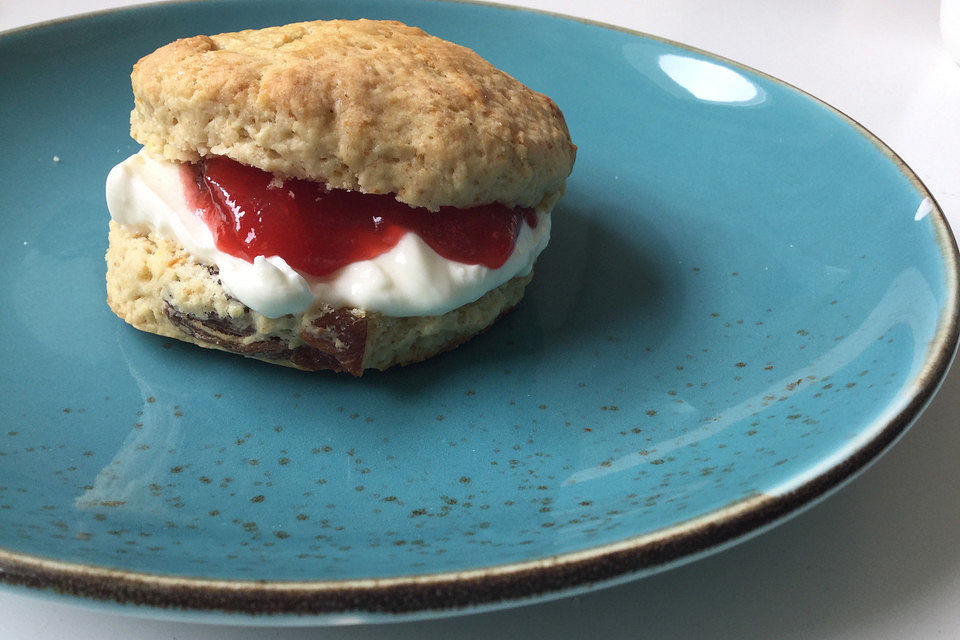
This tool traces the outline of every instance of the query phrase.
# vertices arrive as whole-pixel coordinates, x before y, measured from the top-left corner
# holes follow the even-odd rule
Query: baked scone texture
[[[195,162],[205,155],[222,155],[279,175],[325,182],[331,187],[380,194],[394,193],[401,202],[434,210],[442,206],[466,207],[496,202],[513,207],[551,206],[561,195],[576,155],[562,114],[550,98],[533,91],[467,49],[398,22],[361,20],[304,22],[262,29],[180,39],[139,60],[131,73],[136,106],[131,115],[131,135],[152,152],[174,161]]]
[[[532,275],[514,278],[475,301],[442,315],[396,318],[358,309],[335,309],[320,303],[299,314],[290,314],[274,319],[259,314],[226,293],[218,279],[216,268],[198,263],[176,243],[151,234],[139,234],[110,221],[109,248],[106,255],[108,303],[116,315],[141,330],[274,363],[308,370],[331,369],[359,375],[366,369],[381,369],[420,361],[457,346],[491,325],[499,316],[517,306]]]

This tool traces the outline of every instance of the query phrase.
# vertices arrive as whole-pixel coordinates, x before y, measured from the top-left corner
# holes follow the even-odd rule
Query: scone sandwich
[[[330,369],[354,374],[419,361],[455,346],[482,331],[519,302],[550,232],[550,211],[563,192],[576,152],[558,106],[466,49],[397,22],[360,20],[312,22],[178,40],[141,59],[133,68],[131,134],[144,148],[109,172],[106,197],[111,216],[107,268],[108,304],[118,316],[138,329],[279,364],[310,370]]]

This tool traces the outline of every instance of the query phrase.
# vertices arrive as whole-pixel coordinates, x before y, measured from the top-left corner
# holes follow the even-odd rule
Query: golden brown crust
[[[223,290],[215,268],[197,262],[178,244],[153,235],[138,234],[111,221],[106,276],[108,306],[121,318],[141,330],[290,367],[310,370],[331,369],[359,375],[366,369],[381,369],[418,362],[456,346],[489,327],[500,316],[518,303],[531,276],[515,278],[471,303],[440,316],[396,318],[356,309],[337,309],[319,302],[304,312],[272,319],[251,310]]]
[[[360,20],[297,23],[278,27],[180,39],[139,60],[131,74],[136,104],[131,116],[131,134],[151,152],[176,161],[195,161],[208,154],[223,155],[280,175],[322,181],[333,187],[373,193],[395,193],[400,201],[434,210],[443,205],[461,207],[497,202],[512,206],[532,206],[559,198],[576,156],[561,112],[549,98],[531,90],[468,50],[397,22]]]

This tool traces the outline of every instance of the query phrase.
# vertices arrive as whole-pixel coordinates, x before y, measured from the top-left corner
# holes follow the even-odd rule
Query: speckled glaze
[[[0,39],[0,127],[5,137],[0,195],[0,345],[0,583],[127,613],[240,623],[318,623],[422,617],[520,602],[633,577],[715,550],[781,519],[848,479],[901,434],[936,389],[956,346],[956,249],[942,214],[915,176],[872,136],[830,108],[771,78],[676,44],[555,16],[468,4],[409,2],[208,2],[121,11],[7,34]],[[103,183],[108,168],[137,148],[127,135],[130,66],[137,58],[175,37],[318,18],[395,17],[471,48],[561,105],[580,152],[526,301],[488,333],[429,363],[362,377],[301,373],[137,332],[111,315],[103,299],[106,228]]]

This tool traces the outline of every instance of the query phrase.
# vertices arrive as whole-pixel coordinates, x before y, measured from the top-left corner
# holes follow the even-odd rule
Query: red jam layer
[[[371,259],[392,249],[407,231],[415,233],[443,258],[467,264],[481,264],[493,269],[502,266],[512,253],[522,224],[537,226],[534,209],[513,209],[497,204],[468,208],[442,207],[438,213],[405,205],[389,195],[374,195],[342,190],[329,190],[322,184],[301,179],[275,180],[273,174],[221,157],[212,157],[194,165],[182,164],[181,175],[187,201],[212,231],[217,249],[252,263],[256,256],[280,256],[295,270],[318,277],[327,275],[353,262]]]

